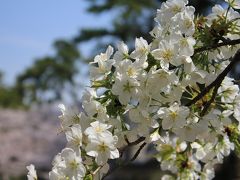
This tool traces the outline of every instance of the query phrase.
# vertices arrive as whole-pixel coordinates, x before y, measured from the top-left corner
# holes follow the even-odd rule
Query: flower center
[[[80,163],[76,162],[76,160],[74,160],[70,162],[69,165],[71,168],[72,169],[77,169],[77,168],[79,164]]]
[[[179,12],[181,12],[181,7],[176,5],[175,4],[172,8],[172,11],[176,14]]]
[[[129,82],[129,80],[127,83],[123,85],[123,91],[126,91],[130,93],[132,88],[134,88],[134,86],[131,86]]]
[[[103,141],[102,143],[98,145],[98,151],[101,152],[105,152],[108,148],[108,147]]]
[[[176,119],[178,115],[175,111],[171,111],[170,113],[170,117],[174,120]]]
[[[173,56],[173,54],[172,50],[168,49],[166,50],[162,53],[163,60],[164,59],[168,61],[170,61]]]
[[[130,77],[135,75],[136,73],[134,69],[130,67],[129,69],[128,67],[127,73],[129,77],[130,75]]]

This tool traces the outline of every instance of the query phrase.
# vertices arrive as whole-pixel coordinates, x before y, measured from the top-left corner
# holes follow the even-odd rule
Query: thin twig
[[[120,150],[120,158],[122,156],[124,151],[130,147],[137,145],[142,142],[147,138],[143,137],[140,137],[136,140],[132,142],[128,142],[130,141],[126,138],[128,137],[124,137],[126,142],[127,142],[127,145]]]
[[[223,42],[215,44],[211,45],[213,46],[207,46],[209,47],[206,46],[195,49],[194,54],[200,53],[201,52],[210,50],[218,48],[224,46],[231,45],[235,45],[240,44],[240,39],[237,39],[233,40],[229,40],[229,41],[227,40]]]
[[[146,142],[144,142],[139,148],[131,159],[130,161],[133,161],[137,158],[141,151],[144,147],[146,144]]]
[[[216,86],[221,85],[222,82],[229,72],[230,72],[237,62],[239,62],[240,58],[240,51],[238,51],[232,59],[232,61],[230,63],[224,70],[211,84],[206,87],[194,98],[188,103],[187,102],[186,106],[191,106],[191,105],[196,103],[199,100],[205,96],[212,88]]]
[[[145,137],[141,137],[139,138],[135,141],[129,143],[129,146],[132,146],[137,145],[142,142],[146,139]]]
[[[125,150],[130,146],[131,146],[131,144],[128,139],[126,135],[124,135],[124,140],[126,141],[127,145],[128,146],[123,147],[120,151],[120,157],[122,157]]]
[[[136,159],[143,148],[147,143],[145,141],[139,148],[132,158],[131,157],[130,161],[125,162],[127,163],[122,163],[122,164],[115,167],[106,173],[102,178],[102,180],[104,179],[111,174],[117,170],[129,164]],[[147,138],[143,137],[140,137],[135,141],[131,142],[130,143],[127,139],[128,145],[124,147],[121,151],[122,154],[127,148],[132,146],[137,145],[142,142]]]
[[[128,146],[130,143],[126,135],[124,135],[124,138],[127,143]]]

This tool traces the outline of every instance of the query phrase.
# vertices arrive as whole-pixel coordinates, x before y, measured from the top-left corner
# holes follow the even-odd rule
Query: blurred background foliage
[[[87,29],[82,29],[71,40],[64,39],[56,40],[53,44],[55,51],[55,55],[51,56],[43,56],[42,58],[36,59],[34,63],[23,72],[16,77],[15,85],[9,86],[3,84],[4,72],[0,72],[0,106],[4,108],[27,108],[33,103],[41,104],[54,102],[59,100],[63,100],[63,93],[68,94],[72,99],[76,99],[76,93],[74,89],[77,85],[74,78],[79,72],[79,70],[76,65],[79,62],[87,63],[92,60],[95,55],[104,50],[108,44],[115,46],[117,41],[123,41],[129,45],[130,49],[134,49],[134,41],[135,37],[142,37],[149,41],[152,39],[148,32],[154,28],[154,23],[153,19],[156,14],[156,9],[159,8],[163,1],[159,0],[84,0],[88,2],[88,7],[87,12],[91,14],[101,14],[105,13],[108,16],[114,16],[112,23],[108,27],[102,28]],[[204,14],[208,13],[211,7],[217,3],[223,3],[223,0],[189,0],[190,4],[194,6],[197,14]],[[80,46],[91,41],[92,43],[92,54],[88,57],[82,57],[80,52],[81,50]]]
[[[76,67],[76,61],[78,61],[80,57],[80,54],[76,46],[72,43],[65,40],[57,40],[54,42],[55,56],[46,56],[42,58],[36,60],[34,64],[17,77],[16,89],[21,98],[21,102],[28,105],[34,102],[38,103],[49,102],[62,99],[63,95],[62,93],[66,85],[71,86],[69,87],[74,88],[74,81],[73,79],[74,75],[78,73],[78,69]]]

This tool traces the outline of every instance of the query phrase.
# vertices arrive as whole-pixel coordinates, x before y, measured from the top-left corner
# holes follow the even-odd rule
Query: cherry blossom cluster
[[[124,42],[118,43],[116,51],[110,45],[105,52],[96,56],[90,64],[90,73],[91,87],[84,92],[82,99],[82,105],[83,111],[58,105],[62,112],[60,119],[62,132],[66,134],[67,147],[54,158],[52,171],[48,174],[51,180],[68,179],[76,180],[85,179],[102,179],[108,174],[109,166],[109,159],[120,159],[125,147],[141,144],[140,148],[149,144],[153,144],[156,150],[154,157],[160,162],[162,171],[167,169],[168,173],[161,178],[165,180],[176,179],[212,179],[214,175],[214,165],[223,162],[224,157],[229,155],[231,151],[240,152],[240,97],[238,81],[226,76],[240,57],[239,47],[240,39],[240,16],[236,9],[240,9],[240,0],[228,0],[228,7],[224,8],[216,4],[208,16],[195,16],[195,8],[187,5],[188,0],[168,0],[157,10],[156,25],[150,33],[152,37],[152,42],[148,42],[142,37],[136,38],[134,50],[130,50]],[[35,169],[30,165],[29,179],[37,179]],[[134,160],[139,154],[135,154]]]

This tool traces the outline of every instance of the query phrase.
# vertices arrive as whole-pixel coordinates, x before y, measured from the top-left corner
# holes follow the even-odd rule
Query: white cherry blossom
[[[37,174],[35,168],[36,167],[32,164],[26,167],[28,171],[28,175],[27,176],[28,180],[37,180],[38,178],[37,179]]]
[[[126,105],[130,102],[131,98],[135,98],[139,92],[139,88],[137,88],[141,85],[139,83],[136,79],[132,78],[127,77],[129,76],[124,75],[120,75],[116,77],[115,82],[113,85],[112,89],[112,93],[119,96],[119,100],[121,104]]]
[[[147,41],[141,37],[140,38],[136,38],[135,45],[135,49],[131,54],[130,56],[134,59],[139,59],[143,61],[145,61],[147,58],[147,56],[150,50],[150,47]]]
[[[103,134],[102,136],[94,137],[96,138],[91,138],[91,142],[87,145],[86,150],[88,155],[94,157],[97,163],[97,164],[102,165],[107,162],[108,159],[115,159],[119,157],[119,152],[116,147],[115,148],[118,139],[117,136],[113,136],[110,134]]]
[[[173,105],[168,108],[160,108],[158,112],[159,117],[162,118],[162,128],[166,130],[166,129],[175,128],[182,128],[186,123],[186,119],[188,115],[189,117],[189,110],[188,108],[183,106],[179,106],[179,104],[175,103]]]

